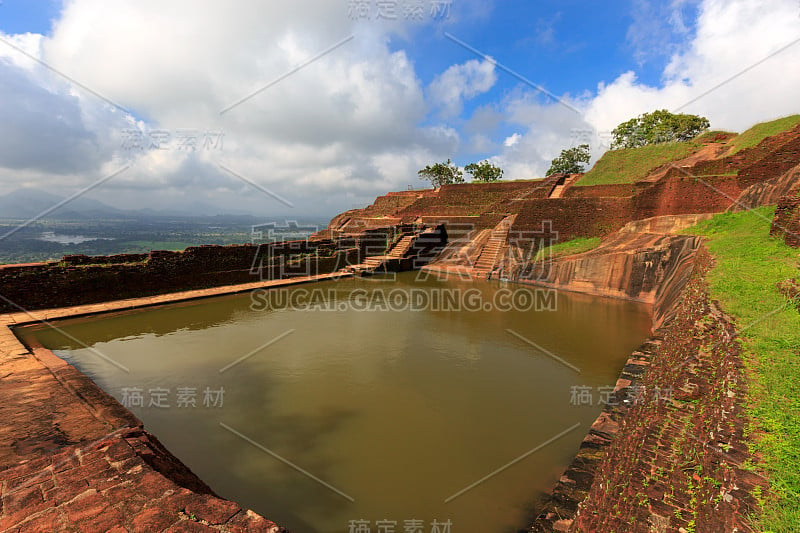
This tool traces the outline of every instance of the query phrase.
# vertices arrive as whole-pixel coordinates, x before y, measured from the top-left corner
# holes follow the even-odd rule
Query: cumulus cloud
[[[511,122],[530,126],[521,139],[512,146],[506,146],[495,158],[508,164],[506,176],[516,178],[543,176],[551,161],[562,149],[588,140],[593,149],[593,161],[607,148],[609,132],[621,122],[645,112],[665,108],[673,111],[698,114],[708,117],[713,128],[741,131],[757,122],[800,112],[796,97],[800,84],[800,28],[797,23],[800,8],[794,0],[704,0],[699,8],[694,35],[683,48],[673,54],[664,70],[662,83],[654,86],[641,83],[633,70],[625,72],[609,83],[600,82],[594,95],[568,101],[583,111],[582,115],[572,114],[561,104],[540,104],[528,94],[514,97],[507,102],[505,112]],[[678,11],[686,2],[674,1],[669,5]],[[688,24],[684,20],[675,18],[672,24]]]
[[[574,141],[573,131],[585,131],[590,128],[582,116],[573,109],[580,102],[565,97],[562,104],[543,103],[534,95],[528,93],[521,95],[511,95],[505,100],[503,108],[507,118],[507,123],[517,131],[505,139],[501,152],[491,159],[503,168],[508,179],[527,179],[543,177],[553,158],[564,148]]]
[[[473,59],[461,64],[453,65],[433,80],[428,89],[433,104],[440,108],[441,115],[445,117],[455,117],[461,113],[464,101],[486,92],[492,88],[497,80],[494,63],[485,59],[481,61]]]
[[[800,43],[786,47],[800,36],[796,0],[672,0],[661,12],[661,30],[681,37],[681,45],[665,47],[670,57],[658,85],[642,84],[634,69],[599,83],[589,95],[562,98],[583,113],[517,88],[461,118],[465,102],[492,91],[499,78],[492,61],[474,59],[446,68],[425,88],[401,42],[429,22],[375,21],[363,24],[348,17],[347,2],[303,0],[288,3],[241,0],[203,5],[187,0],[110,3],[100,0],[67,0],[49,35],[26,34],[1,37],[57,70],[51,71],[9,46],[0,44],[0,134],[0,181],[5,193],[19,185],[35,185],[67,195],[130,164],[130,168],[92,192],[95,197],[121,207],[167,207],[199,201],[263,213],[294,215],[321,213],[328,215],[368,201],[387,190],[418,184],[416,170],[468,149],[505,167],[507,179],[541,177],[562,148],[579,143],[575,131],[606,132],[632,116],[659,108],[704,114],[714,127],[740,130],[755,122],[799,111],[795,105],[800,78]],[[124,149],[125,130],[177,132],[182,130],[224,132],[224,147],[214,150]],[[474,11],[485,14],[491,3],[465,0],[454,6],[452,22]],[[293,211],[224,169],[220,165],[295,203]],[[628,39],[646,53],[648,43],[632,29]],[[635,13],[647,13],[659,4],[641,1]],[[120,110],[103,97],[131,111]]]
[[[13,170],[25,169],[57,174],[67,174],[80,171],[89,172],[96,170],[102,161],[98,153],[99,143],[95,133],[89,130],[83,120],[77,99],[66,92],[51,92],[37,84],[29,72],[15,67],[6,58],[0,58],[0,78],[4,79],[0,87],[0,122],[14,135],[6,135],[0,146],[0,165]]]
[[[522,136],[518,133],[515,132],[515,133],[508,137],[504,140],[504,146],[509,148],[512,147],[517,144],[520,140]]]
[[[631,116],[658,108],[663,108],[701,114],[709,118],[713,127],[740,131],[758,121],[798,112],[796,96],[800,81],[800,71],[796,67],[800,62],[800,27],[797,23],[800,7],[792,0],[729,0],[706,0],[700,8],[695,37],[686,51],[673,56],[664,73],[665,82],[657,88],[637,83],[634,72],[625,73],[608,85],[601,85],[586,114],[589,121],[599,129],[607,130]]]
[[[70,175],[58,184],[84,185],[132,161],[132,167],[91,194],[117,205],[124,189],[126,202],[159,207],[210,195],[222,205],[245,206],[259,212],[284,211],[288,208],[220,169],[220,164],[292,201],[297,207],[293,213],[336,212],[344,201],[368,199],[388,189],[405,187],[418,168],[453,153],[460,139],[455,129],[445,126],[420,126],[428,113],[423,88],[405,51],[389,48],[388,37],[425,22],[394,21],[360,24],[348,16],[347,3],[319,0],[277,3],[246,0],[197,7],[196,2],[181,0],[165,3],[153,0],[112,5],[100,0],[68,0],[48,36],[10,36],[14,44],[90,90],[86,92],[13,50],[4,49],[15,84],[7,85],[0,111],[7,124],[19,125],[18,140],[27,150],[0,150],[0,177],[9,189],[20,183],[17,168],[25,167],[26,182],[52,183],[52,171]],[[175,133],[183,130],[224,132],[223,150],[122,150],[125,129]],[[18,92],[42,115],[24,114]],[[133,112],[129,116],[96,96],[93,92]]]

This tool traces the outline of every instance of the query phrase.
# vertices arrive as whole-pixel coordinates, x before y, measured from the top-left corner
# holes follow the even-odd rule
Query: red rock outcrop
[[[670,313],[669,309],[679,300],[678,296],[691,273],[691,264],[701,241],[698,237],[646,233],[618,232],[605,241],[597,248],[585,253],[552,259],[545,258],[526,265],[519,265],[516,271],[505,273],[511,280],[582,293],[641,301],[655,306],[655,327],[659,326]]]

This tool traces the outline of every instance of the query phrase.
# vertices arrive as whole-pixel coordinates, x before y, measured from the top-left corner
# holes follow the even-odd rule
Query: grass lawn
[[[586,238],[580,237],[574,239],[549,246],[538,251],[534,260],[539,260],[546,257],[549,253],[551,258],[582,253],[595,248],[600,244],[601,240],[599,237]]]
[[[622,184],[635,182],[643,178],[651,171],[669,162],[686,157],[701,148],[702,144],[692,141],[650,145],[636,148],[629,148],[607,151],[591,170],[575,183],[576,186],[583,186],[607,184]]]
[[[707,245],[717,262],[708,277],[712,297],[719,300],[726,312],[735,317],[738,332],[743,345],[749,385],[747,404],[753,439],[751,450],[763,458],[759,468],[763,468],[770,481],[772,494],[763,497],[763,513],[758,522],[762,531],[779,532],[796,532],[800,526],[800,315],[794,305],[777,291],[776,284],[785,279],[799,277],[800,251],[787,247],[782,240],[768,236],[775,207],[766,207],[750,212],[721,214],[683,232],[708,236]]]
[[[731,141],[732,149],[728,155],[732,155],[743,149],[755,146],[761,142],[764,138],[786,131],[800,124],[800,115],[793,115],[768,122],[757,124],[744,132]]]

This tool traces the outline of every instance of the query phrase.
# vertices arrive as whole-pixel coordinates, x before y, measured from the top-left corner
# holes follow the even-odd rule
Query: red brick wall
[[[563,241],[578,237],[604,236],[619,229],[630,220],[631,210],[631,198],[554,198],[552,199],[534,199],[521,202],[519,213],[512,228],[512,232],[541,232],[543,221],[551,221],[553,233],[558,233],[558,240]]]
[[[800,248],[800,196],[795,195],[791,196],[784,196],[779,201],[772,224],[770,234],[784,238],[786,244],[795,248]]]
[[[744,185],[747,186],[779,176],[783,174],[795,166],[800,162],[800,134],[769,154],[757,162],[741,169],[739,175]]]
[[[190,248],[183,252],[155,251],[144,257],[140,254],[101,257],[71,256],[63,262],[26,265],[7,265],[0,269],[0,312],[11,312],[77,305],[240,283],[245,283],[288,276],[332,272],[347,265],[360,262],[361,254],[358,250],[344,249],[333,250],[332,242],[312,243],[296,241],[276,245],[271,249],[250,245],[222,246],[206,246]],[[290,265],[270,264],[271,257],[313,252],[317,245],[328,246],[331,257],[315,258],[301,258],[299,263]],[[258,271],[259,258],[264,258],[264,270]]]
[[[631,196],[635,193],[635,188],[634,184],[610,184],[606,185],[582,186],[575,186],[567,188],[564,192],[563,197],[581,197],[588,198],[611,197],[620,197]]]
[[[743,190],[739,185],[735,176],[711,176],[699,178],[681,176],[665,178],[633,197],[633,207],[632,220],[647,218],[655,216],[685,214],[720,212],[725,211],[739,195]]]

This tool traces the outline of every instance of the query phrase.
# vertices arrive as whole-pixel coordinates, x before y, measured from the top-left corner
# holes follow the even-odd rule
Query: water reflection
[[[556,481],[602,406],[574,406],[570,400],[571,386],[596,387],[613,384],[628,354],[649,334],[650,317],[642,305],[559,293],[556,311],[526,312],[359,311],[350,306],[340,311],[296,310],[289,306],[253,311],[249,295],[221,298],[93,319],[69,320],[62,325],[69,334],[130,368],[126,374],[57,332],[43,327],[28,332],[90,376],[121,401],[124,389],[169,390],[169,407],[140,406],[131,409],[163,443],[219,493],[298,531],[347,532],[350,520],[391,521],[402,531],[404,520],[442,521],[453,520],[452,531],[515,531],[525,525],[535,503]],[[508,285],[415,279],[402,274],[393,285],[360,279],[314,284],[313,288],[334,291],[336,303],[347,303],[357,289],[369,297],[378,289],[477,290],[487,302]],[[582,426],[449,502],[444,500],[578,422]],[[352,502],[225,428],[223,424],[353,498]],[[202,390],[224,388],[224,406],[203,406]],[[580,369],[579,374],[510,333],[510,329]],[[177,406],[179,388],[197,390],[196,407]],[[283,335],[279,340],[261,350],[256,349]]]

